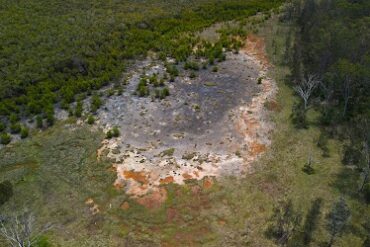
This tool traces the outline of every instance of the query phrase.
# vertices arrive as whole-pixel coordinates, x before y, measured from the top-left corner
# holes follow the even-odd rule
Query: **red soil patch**
[[[259,142],[253,142],[250,147],[249,149],[250,153],[250,154],[255,155],[257,155],[263,153],[266,149],[266,145],[258,143]]]
[[[128,202],[125,202],[121,204],[120,208],[124,210],[130,209],[129,208],[130,206]]]
[[[191,188],[192,193],[194,196],[199,195],[201,191],[201,187],[197,185],[193,186]]]
[[[123,175],[126,179],[130,179],[130,178],[134,180],[143,184],[147,184],[148,183],[147,176],[144,172],[127,171],[125,171],[124,170]]]
[[[165,188],[162,187],[158,190],[154,191],[142,197],[137,199],[136,201],[140,204],[149,209],[157,209],[164,203],[167,198],[167,192]]]
[[[124,184],[120,182],[115,181],[117,182],[114,183],[114,187],[118,190],[123,188],[124,186]]]
[[[186,180],[192,179],[192,176],[187,173],[183,173],[185,174],[182,174],[183,178]]]
[[[213,182],[212,178],[206,177],[205,179],[204,177],[203,183],[203,187],[206,189],[208,189],[212,187],[213,186]]]
[[[224,226],[226,223],[226,221],[222,220],[218,220],[218,224],[222,226]]]
[[[166,212],[167,216],[167,221],[169,222],[173,222],[177,217],[178,219],[178,212],[177,210],[173,208],[169,208],[169,210],[168,208]]]
[[[268,66],[269,64],[269,62],[265,52],[265,43],[264,39],[253,34],[249,34],[251,35],[248,35],[246,40],[246,44],[243,50],[248,54],[254,55],[261,63],[264,66]]]
[[[174,178],[171,176],[169,176],[163,179],[160,179],[160,184],[166,184],[173,183],[174,182]]]
[[[248,120],[246,120],[246,123],[247,127],[246,132],[248,135],[252,135],[255,134],[255,130],[261,125],[256,121],[258,120],[252,119]]]

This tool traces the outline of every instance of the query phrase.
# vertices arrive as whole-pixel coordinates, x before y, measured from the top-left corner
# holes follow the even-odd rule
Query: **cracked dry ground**
[[[271,123],[268,118],[266,103],[272,102],[277,90],[275,82],[267,76],[269,64],[265,54],[263,39],[250,35],[247,39],[246,46],[237,54],[227,53],[227,60],[219,64],[219,70],[216,74],[208,70],[201,70],[195,80],[185,76],[178,77],[174,82],[168,82],[171,95],[164,100],[160,101],[132,96],[143,72],[148,75],[155,73],[161,75],[166,71],[162,63],[148,59],[136,64],[128,78],[128,85],[124,94],[120,96],[113,96],[107,100],[105,109],[100,111],[98,124],[106,130],[117,125],[121,132],[121,137],[104,141],[97,153],[99,159],[103,155],[108,157],[117,173],[117,178],[114,185],[118,190],[123,190],[140,204],[148,208],[158,208],[167,198],[166,189],[161,185],[171,183],[183,184],[187,180],[192,179],[203,180],[204,187],[210,187],[216,177],[230,175],[238,177],[252,171],[252,162],[265,151],[270,142]],[[262,83],[258,85],[258,78],[262,78]],[[123,209],[129,205],[122,205]]]

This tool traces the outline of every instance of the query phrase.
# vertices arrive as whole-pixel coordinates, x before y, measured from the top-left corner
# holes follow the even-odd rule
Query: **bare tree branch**
[[[45,226],[41,228],[35,228],[35,217],[30,213],[26,212],[19,216],[4,217],[0,217],[0,233],[9,243],[13,247],[31,247],[32,244],[36,242],[39,237],[46,231],[50,229],[53,226],[50,224]]]
[[[306,77],[303,77],[302,79],[296,87],[294,87],[294,89],[301,98],[303,99],[304,103],[304,109],[307,109],[309,99],[312,93],[317,86],[320,82],[320,80],[317,75],[311,74]]]

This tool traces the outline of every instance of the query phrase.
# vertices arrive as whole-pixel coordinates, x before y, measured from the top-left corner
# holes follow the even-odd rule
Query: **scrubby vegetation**
[[[136,90],[137,95],[162,99],[170,95],[167,81],[173,81],[183,68],[188,70],[189,75],[209,66],[216,74],[218,70],[217,63],[226,59],[224,50],[237,52],[244,42],[240,38],[246,34],[242,28],[226,28],[220,31],[220,40],[214,44],[197,39],[192,33],[215,22],[245,17],[278,6],[282,1],[207,1],[130,1],[52,1],[47,5],[37,0],[21,2],[7,2],[2,11],[4,18],[0,21],[5,30],[0,38],[0,116],[0,142],[7,145],[13,138],[9,133],[26,138],[30,132],[23,119],[30,118],[38,128],[54,127],[31,137],[29,141],[16,143],[0,149],[0,215],[22,210],[25,205],[38,215],[38,224],[53,222],[58,226],[40,238],[37,246],[49,246],[51,242],[63,246],[114,246],[121,244],[128,246],[323,246],[370,246],[369,206],[370,199],[369,110],[369,20],[370,6],[368,1],[293,0],[289,2],[281,12],[268,20],[270,14],[260,17],[268,22],[259,34],[265,37],[270,60],[275,64],[272,76],[278,81],[279,93],[272,111],[275,124],[271,148],[255,165],[255,171],[244,179],[225,178],[206,188],[203,181],[188,180],[184,185],[168,184],[160,185],[167,190],[167,199],[161,207],[155,210],[148,210],[112,185],[117,175],[111,171],[111,162],[96,156],[102,140],[120,136],[119,128],[114,127],[105,133],[92,131],[86,126],[65,125],[54,121],[54,107],[58,103],[76,117],[84,117],[84,107],[92,112],[87,115],[87,124],[95,124],[94,114],[103,104],[101,95],[94,91],[112,81],[115,87],[106,91],[109,97],[123,92],[123,84],[116,82],[128,59],[145,56],[147,51],[154,51],[163,60],[168,74],[143,76]],[[169,148],[157,155],[171,158],[175,153],[175,148]],[[91,197],[96,204],[100,214],[93,214],[92,205],[86,203]],[[190,152],[183,155],[183,159],[193,159],[197,154]],[[193,111],[200,111],[200,105],[192,104]],[[175,58],[175,62],[166,62],[167,57]],[[206,87],[217,86],[211,82],[206,82]],[[123,202],[127,202],[128,208],[122,209]],[[262,83],[262,78],[257,78],[257,84]],[[242,18],[240,25],[246,24]]]
[[[64,108],[76,100],[76,95],[85,92],[90,92],[117,80],[125,67],[125,60],[145,55],[150,50],[157,52],[160,58],[172,57],[179,61],[186,61],[197,41],[190,33],[206,27],[215,22],[250,16],[258,12],[278,7],[282,1],[262,1],[248,0],[220,1],[216,4],[209,0],[179,2],[175,1],[104,1],[100,0],[88,1],[62,1],[54,0],[47,4],[38,0],[23,2],[6,1],[2,6],[2,17],[1,21],[2,33],[0,40],[1,50],[0,62],[1,66],[0,81],[0,118],[7,123],[11,114],[28,117],[35,115],[47,120],[49,126],[53,124],[54,105],[59,101]],[[210,60],[222,59],[219,47]],[[179,73],[172,67],[169,71],[171,79]],[[100,104],[92,103],[92,113],[98,108]],[[147,95],[145,87],[141,87],[140,94]]]
[[[293,21],[294,25],[288,45],[286,55],[288,63],[292,70],[291,81],[301,99],[295,106],[293,112],[293,119],[297,127],[309,128],[306,116],[311,106],[320,112],[319,124],[323,133],[320,137],[318,144],[328,156],[325,144],[327,138],[345,139],[345,146],[343,156],[343,164],[355,166],[359,176],[359,192],[363,192],[364,186],[369,183],[370,149],[370,126],[369,122],[370,116],[370,46],[364,40],[370,40],[370,21],[368,17],[370,6],[369,1],[321,1],[307,0],[305,1],[294,1],[287,6],[286,15],[282,16],[282,21]]]

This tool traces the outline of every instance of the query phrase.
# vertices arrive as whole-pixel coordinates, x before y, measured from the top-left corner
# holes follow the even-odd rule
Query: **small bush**
[[[7,180],[0,183],[0,206],[2,205],[10,199],[13,195],[13,188],[11,182]]]
[[[113,136],[113,134],[111,130],[109,130],[106,134],[106,138],[109,139],[111,139]]]
[[[19,119],[17,115],[13,113],[12,113],[9,118],[11,124],[15,124],[18,120],[19,122]]]
[[[21,132],[21,125],[18,123],[13,123],[12,125],[11,123],[10,129],[12,134],[17,134]]]
[[[138,85],[136,90],[138,95],[138,96],[143,97],[148,96],[149,94],[149,87],[148,89],[146,81],[145,79],[141,79],[141,80]]]
[[[328,139],[327,135],[322,132],[321,131],[319,138],[317,142],[317,146],[323,151],[322,155],[323,157],[327,157],[331,156],[329,154],[329,150],[327,145],[328,143]]]
[[[6,129],[6,125],[4,123],[0,122],[0,132],[4,131]]]
[[[192,80],[193,79],[196,78],[196,74],[192,71],[189,76]]]
[[[257,83],[258,84],[262,84],[262,82],[263,78],[261,77],[259,77]]]
[[[98,95],[96,94],[94,94],[91,98],[91,110],[92,112],[96,112],[101,106],[102,105],[102,101]]]
[[[215,66],[212,68],[212,72],[218,72],[218,68],[219,67]]]
[[[52,247],[53,245],[51,244],[46,236],[42,236],[38,238],[33,246],[38,247]]]
[[[22,139],[27,138],[29,135],[29,129],[27,127],[23,126],[22,126],[21,130],[20,135]]]
[[[89,115],[87,122],[90,126],[91,125],[95,123],[95,118],[91,115]]]
[[[47,111],[46,118],[46,119],[48,126],[52,126],[53,125],[55,121],[54,114],[53,112],[49,111],[48,113]]]
[[[75,115],[78,119],[79,118],[82,116],[83,109],[83,105],[81,101],[78,101],[76,105],[75,112],[74,116]]]
[[[175,152],[175,148],[169,148],[169,149],[162,151],[160,154],[161,157],[168,156],[173,156],[174,152]]]
[[[162,89],[162,94],[165,98],[166,97],[170,95],[169,89],[166,87]]]
[[[120,136],[120,132],[118,128],[119,127],[114,127],[112,130],[112,136],[115,137],[119,137]]]
[[[11,136],[7,133],[2,133],[0,136],[0,143],[4,145],[5,145],[9,144],[11,140]]]
[[[363,191],[365,199],[367,203],[370,203],[370,183],[367,183],[364,187]]]
[[[43,120],[41,116],[39,114],[36,118],[36,124],[37,128],[41,128],[39,129],[43,128]]]

